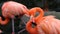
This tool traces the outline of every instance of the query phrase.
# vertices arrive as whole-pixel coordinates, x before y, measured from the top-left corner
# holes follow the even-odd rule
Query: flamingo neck
[[[9,21],[9,19],[7,18],[4,20],[2,20],[1,16],[0,18],[0,24],[2,25],[6,25]]]

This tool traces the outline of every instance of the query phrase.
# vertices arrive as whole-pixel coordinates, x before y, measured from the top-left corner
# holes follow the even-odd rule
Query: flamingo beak
[[[33,23],[35,23],[35,19],[34,16],[31,15],[30,17],[30,21],[31,19]]]

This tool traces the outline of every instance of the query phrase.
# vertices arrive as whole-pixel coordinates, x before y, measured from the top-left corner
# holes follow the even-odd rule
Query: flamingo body
[[[22,4],[16,2],[10,1],[9,2],[5,2],[2,7],[2,15],[5,17],[10,17],[11,19],[11,16],[16,16],[17,15],[24,14],[24,11],[26,11],[27,13],[28,9],[26,8],[27,7]]]
[[[26,24],[26,29],[30,34],[60,34],[60,20],[55,18],[55,16],[52,15],[49,15],[49,16],[43,16],[43,15],[39,16],[40,14],[38,15],[37,19],[36,17],[34,17],[35,19],[34,19],[35,20],[34,23],[36,24],[35,28],[32,28],[32,22],[33,22],[33,18],[30,19],[29,21],[27,22],[27,24]],[[31,13],[33,11],[33,13],[35,13],[35,10],[39,10],[36,7],[35,9],[31,9]],[[30,14],[34,16],[34,14]],[[44,14],[44,13],[41,13]],[[42,11],[43,12],[43,11]],[[42,17],[41,17],[42,16]],[[42,19],[41,19],[42,18]]]
[[[2,14],[5,19],[4,22],[1,17],[0,19],[0,24],[7,24],[8,21],[9,23],[9,18],[14,18],[16,16],[23,16],[24,14],[28,14],[28,10],[26,6],[22,4],[12,1],[7,1],[9,2],[5,2],[2,7]]]

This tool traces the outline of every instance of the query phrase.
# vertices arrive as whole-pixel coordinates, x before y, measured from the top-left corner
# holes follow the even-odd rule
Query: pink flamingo
[[[12,1],[7,1],[9,2],[5,2],[2,7],[2,13],[3,17],[7,18],[3,21],[1,17],[0,18],[0,23],[3,24],[7,24],[9,22],[9,18],[14,18],[14,16],[18,15],[18,16],[22,15],[21,16],[25,14],[28,14],[28,10],[26,6],[22,4]]]
[[[32,8],[30,11],[31,13],[30,14],[33,16],[27,23],[26,26],[26,30],[31,34],[60,34],[60,20],[55,18],[55,17],[51,15],[43,17],[45,16],[43,16],[44,14],[43,10],[38,7],[34,7],[36,8]],[[34,17],[34,14],[31,14],[33,11],[33,13],[37,12],[38,11],[41,13],[36,17]],[[33,29],[32,27],[32,22],[36,24],[36,25]]]
[[[4,18],[5,16],[5,18],[4,22],[0,16],[0,24],[5,25],[8,23],[10,18],[12,18],[12,25],[13,33],[11,34],[14,34],[14,19],[16,15],[21,16],[25,15],[24,14],[28,15],[28,10],[26,6],[22,4],[12,1],[7,1],[9,2],[5,2],[2,7],[2,14]]]

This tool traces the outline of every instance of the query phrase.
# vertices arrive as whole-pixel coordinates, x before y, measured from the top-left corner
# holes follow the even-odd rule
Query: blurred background
[[[56,18],[60,19],[60,0],[0,0],[0,16],[2,16],[2,18],[5,18],[2,16],[2,13],[1,13],[2,11],[1,11],[1,7],[5,1],[6,2],[6,1],[15,1],[19,3],[21,3],[27,6],[28,9],[34,8],[33,7],[41,7],[45,11],[45,17],[46,15],[53,15],[56,16]],[[17,18],[17,19],[15,19],[15,32],[16,32],[16,34],[21,30],[25,28],[25,25],[23,24],[23,21],[25,22],[28,22],[29,18],[25,16],[22,17],[22,20],[19,19]],[[2,25],[0,24],[0,30],[2,30],[3,32],[2,34],[11,34],[12,31],[12,28],[11,25],[12,25],[11,21],[7,25],[4,26],[4,25]],[[21,33],[20,34],[30,34],[25,30]],[[22,24],[21,26],[20,24]],[[22,21],[22,20],[24,20]]]

